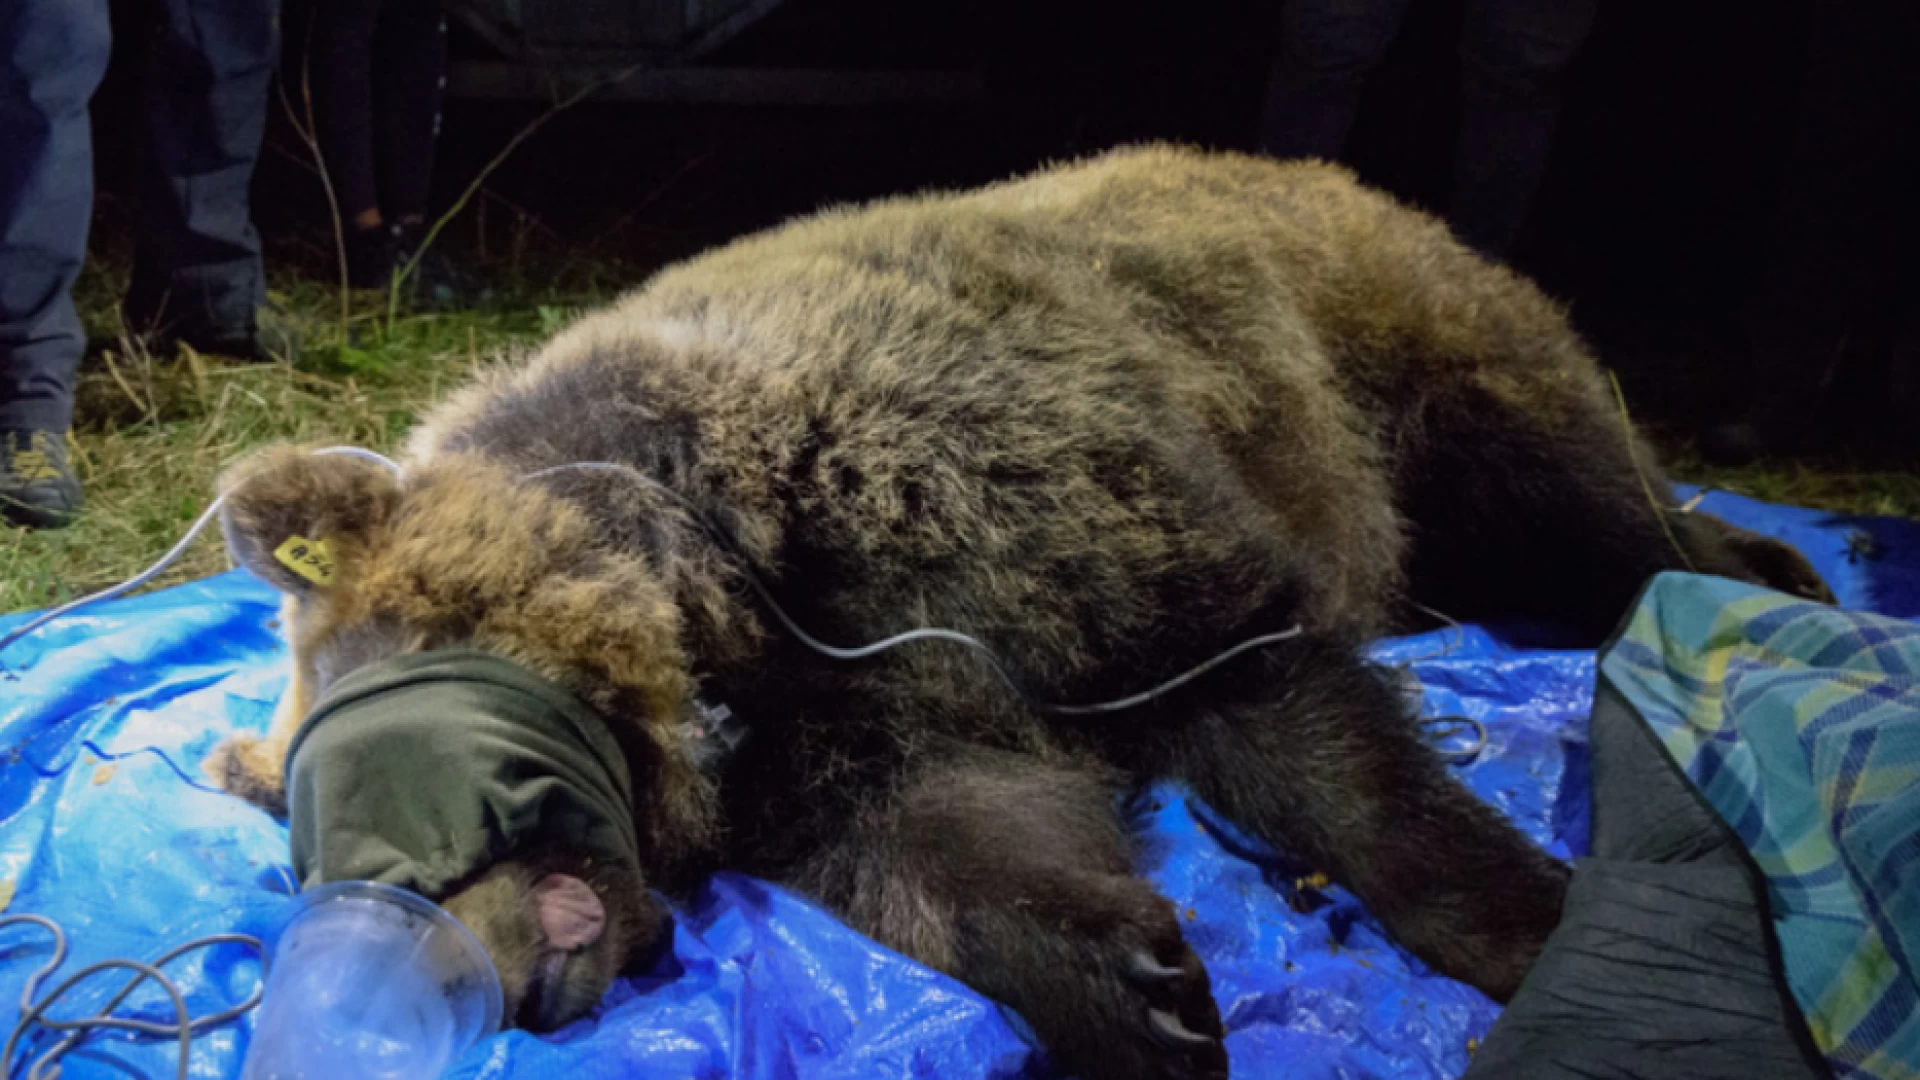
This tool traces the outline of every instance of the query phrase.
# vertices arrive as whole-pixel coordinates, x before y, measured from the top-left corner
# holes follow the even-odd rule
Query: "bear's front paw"
[[[234,736],[220,743],[206,759],[204,769],[216,785],[279,818],[285,818],[287,813],[283,769],[286,745],[252,736]]]

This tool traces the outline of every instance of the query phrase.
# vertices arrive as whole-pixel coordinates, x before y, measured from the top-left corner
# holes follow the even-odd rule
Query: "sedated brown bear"
[[[462,646],[503,658],[566,689],[614,733],[630,770],[638,865],[610,864],[555,844],[503,852],[437,896],[476,931],[499,964],[511,1019],[538,1030],[572,1020],[661,942],[667,918],[647,889],[676,893],[719,866],[779,882],[825,905],[856,929],[1017,1009],[1068,1072],[1105,1077],[1225,1075],[1221,1017],[1173,910],[1132,868],[1125,796],[1162,777],[1178,780],[1239,826],[1307,858],[1358,894],[1400,942],[1436,969],[1503,999],[1514,991],[1558,919],[1568,873],[1467,791],[1423,741],[1399,687],[1357,650],[1426,604],[1457,617],[1552,616],[1598,640],[1656,571],[1694,568],[1824,598],[1824,585],[1792,551],[1671,505],[1659,470],[1614,406],[1602,374],[1555,304],[1522,278],[1469,252],[1439,224],[1327,166],[1147,146],[978,189],[827,211],[684,262],[455,395],[423,422],[397,475],[370,461],[275,447],[229,473],[223,527],[236,557],[285,591],[295,676],[270,734],[222,746],[209,766],[230,789],[278,810],[287,745],[317,697],[348,674],[404,655]],[[962,631],[992,651],[926,639],[855,661],[824,656],[792,633],[768,601],[816,639],[847,646],[926,626]],[[729,755],[707,755],[689,734],[696,699],[725,705],[749,734]],[[1137,696],[1258,635],[1279,636],[1135,707],[1078,713],[1041,708]],[[326,540],[333,573],[320,585],[274,558],[291,536]]]

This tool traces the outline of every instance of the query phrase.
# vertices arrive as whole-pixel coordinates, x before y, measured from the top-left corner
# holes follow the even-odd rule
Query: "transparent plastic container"
[[[431,1080],[445,1072],[469,1048],[498,1030],[502,1014],[502,989],[490,958],[471,932],[441,908],[406,890],[370,882],[335,882],[305,891],[274,945],[268,979],[243,1072],[243,1080]]]

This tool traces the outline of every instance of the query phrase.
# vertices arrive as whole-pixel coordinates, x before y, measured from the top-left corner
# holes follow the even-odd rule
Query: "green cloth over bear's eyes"
[[[336,880],[369,880],[400,886],[434,899],[522,851],[565,851],[640,869],[630,773],[625,758],[599,715],[571,693],[510,661],[472,649],[451,649],[391,658],[353,673],[328,689],[292,741],[286,759],[293,868],[302,888]]]

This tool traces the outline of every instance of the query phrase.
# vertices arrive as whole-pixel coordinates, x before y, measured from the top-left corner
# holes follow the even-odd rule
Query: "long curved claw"
[[[1185,1052],[1214,1048],[1218,1043],[1214,1038],[1194,1032],[1185,1026],[1179,1018],[1163,1010],[1150,1009],[1147,1016],[1149,1030],[1156,1043],[1167,1049]]]
[[[1150,986],[1163,986],[1177,981],[1184,976],[1184,972],[1178,968],[1162,965],[1153,956],[1142,950],[1136,950],[1132,953],[1129,975],[1135,982]]]

